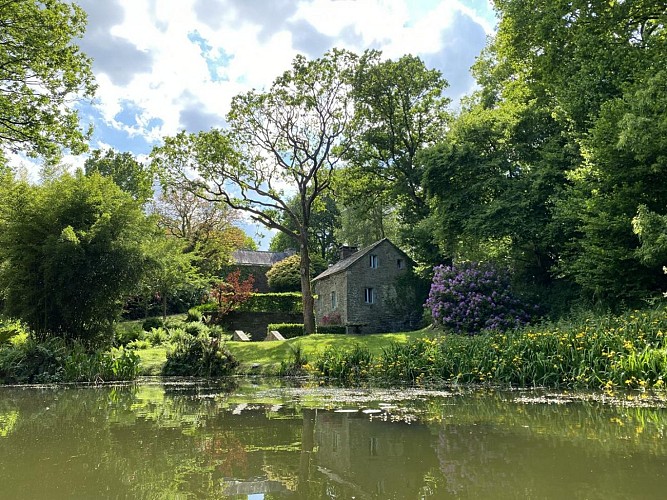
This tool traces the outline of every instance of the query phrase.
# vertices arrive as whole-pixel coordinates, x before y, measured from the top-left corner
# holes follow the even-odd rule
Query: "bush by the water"
[[[318,373],[322,376],[339,380],[349,383],[353,383],[367,378],[372,375],[373,365],[373,356],[368,349],[356,344],[352,348],[342,349],[333,346],[329,346],[319,357],[315,362],[314,366]]]
[[[184,335],[176,342],[174,350],[167,353],[167,360],[163,369],[163,375],[183,376],[212,377],[230,375],[235,371],[239,364],[238,360],[232,355],[223,342],[206,336],[195,337],[190,335]]]
[[[300,344],[296,344],[294,345],[288,345],[291,352],[290,359],[281,361],[280,367],[278,373],[281,376],[298,376],[306,374],[306,367],[308,364],[308,360],[304,354],[303,350]]]
[[[45,383],[68,382],[97,382],[117,380],[133,380],[139,375],[139,358],[133,351],[120,348],[113,348],[108,351],[90,351],[78,342],[68,342],[58,337],[39,341],[29,336],[24,342],[0,347],[0,382],[5,383]]]
[[[505,331],[525,325],[530,319],[529,307],[512,293],[508,272],[497,269],[492,264],[463,263],[453,266],[439,266],[434,269],[434,276],[426,306],[430,311],[434,323],[458,333],[476,334],[483,330]]]

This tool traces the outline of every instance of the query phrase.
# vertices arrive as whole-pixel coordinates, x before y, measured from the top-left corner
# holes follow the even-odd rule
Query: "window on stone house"
[[[337,300],[336,291],[332,291],[331,294],[331,309],[334,310],[337,308]]]
[[[373,288],[365,288],[364,295],[364,299],[365,303],[370,304],[374,304],[376,300],[376,296],[375,289]]]
[[[378,268],[378,256],[376,255],[370,255],[370,268]]]
[[[403,269],[405,268],[405,264],[404,259],[399,258],[398,260],[397,258],[397,268],[399,269]]]

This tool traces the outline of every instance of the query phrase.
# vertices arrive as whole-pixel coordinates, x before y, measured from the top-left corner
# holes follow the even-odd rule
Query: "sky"
[[[88,13],[87,33],[79,43],[81,49],[92,58],[98,88],[94,102],[78,104],[82,123],[94,127],[90,150],[112,148],[133,153],[139,160],[145,160],[154,145],[182,130],[193,132],[224,126],[232,97],[251,89],[268,89],[275,78],[289,68],[294,57],[300,53],[311,59],[319,57],[334,46],[360,53],[367,49],[380,49],[384,58],[395,59],[409,53],[421,57],[428,67],[440,70],[449,84],[446,94],[455,103],[475,87],[469,69],[495,28],[496,17],[488,0],[74,0]],[[73,169],[83,165],[85,156],[66,156],[63,161]],[[12,163],[21,163],[34,173],[37,167],[24,158],[13,158]]]

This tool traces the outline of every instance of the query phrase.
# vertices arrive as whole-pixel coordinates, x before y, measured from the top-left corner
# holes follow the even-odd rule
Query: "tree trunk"
[[[314,301],[311,288],[310,275],[310,259],[306,233],[305,237],[306,239],[304,242],[304,236],[301,237],[300,248],[300,271],[304,325],[305,334],[315,333]]]

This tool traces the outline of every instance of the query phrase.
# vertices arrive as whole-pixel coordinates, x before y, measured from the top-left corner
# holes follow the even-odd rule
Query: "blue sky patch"
[[[229,81],[229,78],[225,75],[221,73],[221,68],[226,68],[234,57],[234,54],[228,54],[221,48],[215,53],[212,46],[208,42],[196,29],[195,31],[188,33],[188,39],[193,43],[199,46],[202,56],[206,62],[208,70],[211,80],[215,82],[220,81]]]

